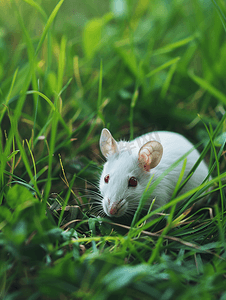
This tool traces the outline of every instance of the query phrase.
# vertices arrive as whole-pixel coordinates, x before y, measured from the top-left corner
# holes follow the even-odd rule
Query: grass
[[[225,146],[226,114],[225,67],[226,61],[225,32],[226,8],[224,1],[151,1],[147,0],[117,1],[84,1],[79,4],[71,0],[64,1],[2,0],[0,4],[0,139],[0,297],[7,300],[22,299],[162,299],[226,299],[225,184]],[[133,220],[98,218],[92,213],[92,195],[95,191],[103,161],[98,148],[98,141],[102,127],[109,127],[116,139],[123,138],[131,139],[143,133],[157,129],[176,131],[184,135],[197,145],[201,151],[200,160],[207,159],[212,180],[181,196],[177,195],[183,183],[179,181],[171,202],[154,212],[160,212],[164,209],[165,214],[146,224],[146,220],[154,213],[151,209],[146,216],[142,214],[143,196]],[[208,202],[197,211],[189,209],[211,185],[213,189],[208,194]],[[153,184],[147,193],[155,189]],[[154,184],[162,184],[160,179]],[[188,198],[182,205],[181,200]]]

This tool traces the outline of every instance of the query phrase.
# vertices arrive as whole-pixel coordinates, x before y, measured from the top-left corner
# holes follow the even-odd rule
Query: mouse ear
[[[101,151],[104,157],[105,155],[106,159],[108,156],[113,154],[115,153],[119,153],[117,143],[113,137],[108,129],[104,128],[101,133],[100,141],[99,142]]]
[[[140,148],[138,155],[138,160],[140,165],[145,171],[149,171],[151,169],[156,167],[159,163],[162,157],[163,151],[163,149],[162,144],[156,141],[149,141]]]

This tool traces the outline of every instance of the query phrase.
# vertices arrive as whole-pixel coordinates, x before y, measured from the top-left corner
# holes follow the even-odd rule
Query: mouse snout
[[[109,211],[110,215],[117,215],[117,213],[119,209],[119,206],[118,208],[119,203],[113,203],[110,208]]]
[[[119,217],[123,215],[125,211],[125,201],[126,200],[122,199],[118,202],[114,202],[111,204],[110,205],[110,201],[108,198],[108,205],[109,203],[108,210],[108,215],[114,217],[112,216],[117,217]]]

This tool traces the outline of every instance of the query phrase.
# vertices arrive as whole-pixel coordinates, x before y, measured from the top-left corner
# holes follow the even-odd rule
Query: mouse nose
[[[118,217],[123,215],[125,211],[125,205],[126,203],[124,199],[119,200],[121,201],[117,201],[113,202],[110,206],[109,204],[108,210],[109,216],[113,216]]]
[[[119,207],[118,208],[118,203],[113,203],[109,211],[110,215],[116,215],[118,211]]]

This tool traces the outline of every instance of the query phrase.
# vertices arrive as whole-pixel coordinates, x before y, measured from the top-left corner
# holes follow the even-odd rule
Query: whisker
[[[99,189],[98,185],[90,181],[79,176],[75,177],[83,181],[84,181],[84,182],[89,184],[97,189]],[[99,173],[97,177],[96,175],[97,179],[99,179],[100,175],[99,177]]]
[[[89,211],[91,213],[97,216],[101,216],[102,217],[106,216],[106,215],[102,209],[97,210],[99,209],[95,210],[93,209]]]

